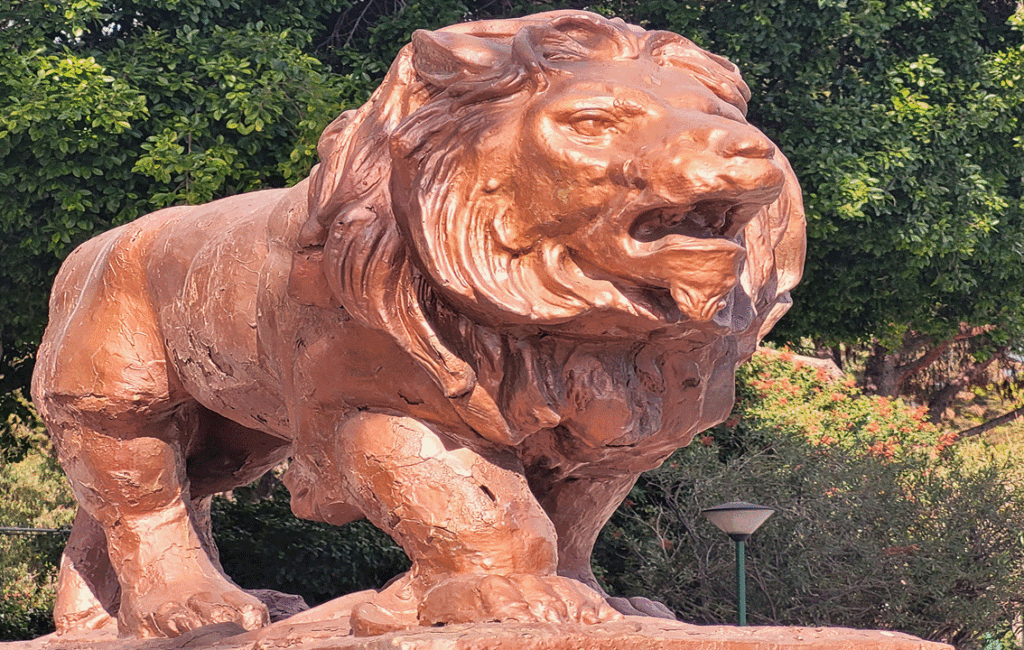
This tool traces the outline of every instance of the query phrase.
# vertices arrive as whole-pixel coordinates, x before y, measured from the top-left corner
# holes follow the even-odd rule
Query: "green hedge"
[[[290,511],[288,491],[278,483],[269,499],[251,501],[244,490],[235,490],[233,502],[222,498],[215,499],[212,510],[214,532],[225,571],[239,584],[246,588],[267,588],[301,595],[311,606],[357,590],[381,587],[391,578],[409,567],[409,562],[404,553],[386,534],[364,520],[339,527],[297,519]]]

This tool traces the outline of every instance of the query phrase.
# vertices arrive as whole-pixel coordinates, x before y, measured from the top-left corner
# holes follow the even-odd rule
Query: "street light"
[[[731,537],[736,545],[736,568],[738,625],[746,626],[745,551],[745,542],[775,511],[774,509],[744,502],[731,502],[703,510],[702,514],[716,526]]]

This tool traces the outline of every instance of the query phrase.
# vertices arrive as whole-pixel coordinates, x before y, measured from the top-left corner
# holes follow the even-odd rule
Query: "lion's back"
[[[292,230],[305,219],[305,189],[301,186],[284,190],[268,190],[240,195],[199,207],[156,237],[146,270],[155,311],[168,359],[188,393],[205,406],[251,428],[275,430],[285,427],[284,407],[281,402],[280,367],[285,360],[273,356],[275,333],[267,330],[267,307],[282,302],[290,262]],[[252,409],[252,395],[260,395],[260,413],[238,414]]]
[[[47,401],[55,399],[76,399],[100,395],[112,398],[138,399],[142,396],[166,392],[167,386],[145,362],[148,357],[160,356],[160,347],[155,336],[155,316],[148,296],[144,263],[153,240],[163,226],[188,213],[192,208],[177,207],[159,211],[101,234],[77,247],[64,262],[56,278],[50,300],[49,321],[38,352],[32,387],[33,398],[45,415]]]
[[[247,193],[199,206],[180,206],[161,210],[97,236],[78,247],[64,262],[56,280],[50,303],[50,320],[40,348],[32,392],[38,404],[54,398],[79,400],[91,395],[112,399],[166,401],[175,383],[185,381],[184,391],[205,403],[218,388],[229,391],[240,384],[273,390],[274,374],[259,368],[256,337],[257,299],[269,254],[273,217],[305,192],[298,188]],[[190,382],[189,366],[199,370],[200,377]],[[212,368],[224,381],[211,380],[206,370]]]

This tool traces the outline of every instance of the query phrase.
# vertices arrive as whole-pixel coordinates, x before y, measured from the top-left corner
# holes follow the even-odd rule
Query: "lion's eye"
[[[611,133],[619,133],[619,122],[614,115],[602,110],[587,110],[574,113],[569,120],[569,126],[577,133],[584,136],[593,137],[602,136]]]

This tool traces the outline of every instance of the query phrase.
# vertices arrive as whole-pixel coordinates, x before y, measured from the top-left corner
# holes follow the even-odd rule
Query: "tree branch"
[[[1024,416],[1024,405],[1007,413],[997,417],[982,424],[959,432],[957,434],[957,439],[962,439],[979,435],[984,433],[996,427],[1013,421]]]
[[[840,369],[833,359],[829,358],[812,357],[790,353],[785,353],[786,358],[796,363],[799,363],[817,369],[823,370],[826,374],[830,382],[835,382],[842,381],[846,374]],[[771,348],[759,347],[759,352],[774,357],[780,357],[785,356],[783,352]]]
[[[904,384],[910,376],[930,365],[939,359],[941,356],[949,347],[955,339],[951,339],[942,342],[928,350],[925,354],[911,362],[898,366],[895,370],[897,376],[896,381],[897,391],[901,391]]]
[[[911,376],[936,362],[941,356],[954,343],[970,339],[991,331],[995,328],[989,325],[972,327],[962,323],[959,333],[931,348],[919,358],[895,368],[897,392],[902,392],[902,387]],[[913,342],[914,347],[927,339],[921,338]]]

